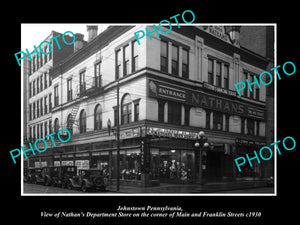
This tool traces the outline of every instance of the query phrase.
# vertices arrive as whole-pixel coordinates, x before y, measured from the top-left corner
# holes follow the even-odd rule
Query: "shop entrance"
[[[224,153],[220,152],[210,152],[207,154],[207,158],[206,163],[207,163],[206,167],[205,176],[208,181],[210,181],[219,180],[222,176],[221,165],[222,167],[222,155],[224,155]]]

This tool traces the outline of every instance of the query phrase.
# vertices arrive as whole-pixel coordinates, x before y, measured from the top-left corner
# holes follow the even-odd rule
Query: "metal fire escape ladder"
[[[72,129],[72,125],[75,124],[77,126],[79,126],[79,124],[78,120],[75,120],[75,119],[80,107],[80,98],[78,90],[77,91],[76,89],[75,98],[76,96],[75,100],[75,104],[74,104],[70,114],[72,115],[67,117],[67,123],[66,121],[67,127],[67,129],[70,130]],[[78,87],[76,88],[78,89]]]

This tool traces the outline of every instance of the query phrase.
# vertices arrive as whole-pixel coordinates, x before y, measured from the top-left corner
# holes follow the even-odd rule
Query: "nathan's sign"
[[[204,30],[207,30],[205,31],[220,39],[227,42],[229,41],[227,34],[226,35],[224,26],[210,26]]]
[[[150,79],[148,83],[149,86],[148,91],[148,96],[167,100],[171,100],[198,107],[202,107],[200,108],[215,110],[235,115],[240,115],[248,117],[252,117],[261,119],[265,119],[265,113],[264,109],[246,105],[236,100],[231,100],[220,97],[201,91],[197,91],[175,86],[165,83],[159,81],[155,81]]]

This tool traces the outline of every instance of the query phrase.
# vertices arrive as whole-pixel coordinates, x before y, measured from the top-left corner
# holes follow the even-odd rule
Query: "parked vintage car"
[[[53,184],[53,182],[52,178],[56,176],[57,171],[57,167],[50,166],[48,167],[43,167],[42,169],[43,183],[45,186],[49,186],[49,185]]]
[[[77,167],[75,166],[55,166],[51,167],[47,167],[43,168],[44,176],[44,183],[47,187],[49,185],[56,186],[60,186],[65,187],[67,182],[69,178],[75,176],[77,171]]]
[[[43,173],[43,169],[41,168],[35,168],[34,171],[32,179],[32,183],[37,184],[43,183],[44,182]]]
[[[69,179],[67,183],[67,187],[68,189],[77,188],[81,189],[84,193],[90,189],[95,189],[103,191],[105,191],[107,185],[103,175],[103,171],[98,169],[82,169],[78,171],[78,175],[70,178]]]
[[[39,177],[40,178],[39,174],[41,174],[41,168],[26,168],[26,172],[24,169],[24,177],[23,177],[25,182],[33,183],[37,183],[36,180],[40,181]]]

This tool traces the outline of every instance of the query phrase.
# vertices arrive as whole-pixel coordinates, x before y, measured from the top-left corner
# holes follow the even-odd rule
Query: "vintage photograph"
[[[260,74],[266,70],[274,75],[276,52],[276,24],[190,24],[180,23],[180,27],[174,23],[168,24],[67,24],[22,24],[22,48],[16,58],[16,67],[20,62],[22,69],[22,117],[23,147],[26,152],[22,153],[21,195],[245,195],[276,195],[276,157],[265,160],[255,158],[254,151],[258,152],[261,148],[274,142],[275,116],[274,81],[268,85],[261,85]],[[238,94],[235,84],[240,82],[247,84]],[[248,160],[238,167],[235,159],[244,157]],[[268,84],[268,77],[264,75],[264,82]],[[37,41],[31,42],[33,35]],[[60,141],[70,138],[67,142]]]

